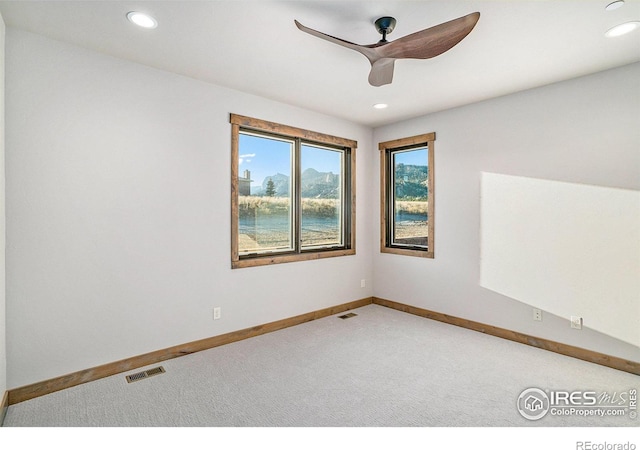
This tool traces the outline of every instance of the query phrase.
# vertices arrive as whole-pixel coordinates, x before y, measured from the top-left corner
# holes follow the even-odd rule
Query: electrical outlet
[[[581,317],[577,316],[571,316],[571,328],[578,329],[582,329],[582,326],[583,320]]]
[[[217,320],[221,318],[221,307],[215,307],[213,310],[213,319],[216,320]]]
[[[366,286],[366,281],[365,279],[361,279],[361,284],[360,282],[361,288],[367,287]]]
[[[533,309],[533,320],[536,321],[542,321],[542,312],[540,309],[534,308]]]

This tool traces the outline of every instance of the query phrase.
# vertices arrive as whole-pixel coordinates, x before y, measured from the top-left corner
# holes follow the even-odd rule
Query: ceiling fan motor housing
[[[396,23],[396,19],[392,17],[385,16],[380,18],[375,21],[375,26],[377,30],[382,36],[381,42],[386,42],[386,35],[391,33],[395,27]]]

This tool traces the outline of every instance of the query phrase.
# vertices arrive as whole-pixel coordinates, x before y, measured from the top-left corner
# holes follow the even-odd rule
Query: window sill
[[[394,254],[399,255],[416,257],[429,258],[434,259],[434,252],[426,250],[405,249],[399,248],[393,248],[382,246],[379,251],[382,253]]]
[[[334,250],[313,252],[297,254],[279,255],[268,255],[260,257],[255,257],[243,259],[232,260],[232,269],[261,266],[291,262],[317,260],[326,258],[335,257],[355,255],[356,253],[355,249],[341,249],[339,250]]]

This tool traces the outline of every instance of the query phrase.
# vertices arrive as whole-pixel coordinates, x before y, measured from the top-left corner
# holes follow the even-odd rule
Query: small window
[[[379,147],[381,159],[381,252],[413,256],[434,258],[434,150],[435,132],[412,137],[380,143]]]
[[[355,192],[354,179],[356,142],[350,140],[231,114],[232,132],[232,267],[236,268],[355,254]]]

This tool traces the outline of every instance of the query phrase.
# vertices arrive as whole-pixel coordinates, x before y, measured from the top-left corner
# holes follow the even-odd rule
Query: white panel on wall
[[[640,192],[635,191],[488,173],[482,173],[481,192],[481,286],[568,319],[572,316],[582,316],[585,326],[632,344],[640,345]]]

